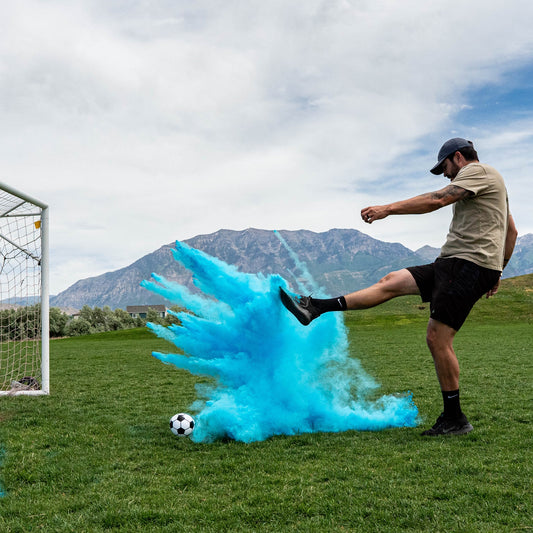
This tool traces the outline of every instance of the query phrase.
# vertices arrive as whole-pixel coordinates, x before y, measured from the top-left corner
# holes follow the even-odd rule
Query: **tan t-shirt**
[[[467,165],[461,169],[451,183],[473,193],[474,195],[453,204],[453,216],[446,242],[442,248],[440,257],[455,257],[465,259],[485,268],[502,271],[503,267],[504,248],[508,222],[509,213],[507,191],[502,177],[493,167],[475,162]]]

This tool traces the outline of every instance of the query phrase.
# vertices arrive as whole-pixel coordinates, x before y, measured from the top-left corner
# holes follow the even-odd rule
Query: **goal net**
[[[48,290],[48,206],[0,182],[0,395],[10,395],[27,394],[32,395],[49,393],[49,313]]]

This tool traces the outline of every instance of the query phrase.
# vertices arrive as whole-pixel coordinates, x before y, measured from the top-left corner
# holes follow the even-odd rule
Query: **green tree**
[[[92,315],[91,326],[94,332],[102,332],[107,331],[106,318],[106,314],[104,310],[95,306],[92,310]]]
[[[129,313],[122,309],[116,308],[113,313],[113,324],[120,325],[115,329],[127,329],[135,327],[137,325],[135,319],[131,317]]]
[[[19,307],[15,312],[14,316],[15,330],[13,339],[15,340],[34,339],[40,337],[41,323],[40,305],[34,305],[32,306]]]
[[[92,329],[89,321],[85,318],[80,317],[70,320],[66,327],[66,334],[69,336],[75,336],[86,335],[90,334]]]
[[[11,319],[13,314],[12,310],[7,309],[0,311],[0,325],[1,323],[0,332],[0,342],[5,342],[11,339],[12,330],[13,328]]]
[[[172,324],[176,324],[180,325],[181,323],[178,317],[171,313],[167,313],[167,314],[163,322],[164,326],[168,326]],[[186,312],[187,310],[185,308],[178,306],[173,306],[169,309],[174,313]]]
[[[49,313],[49,332],[51,337],[61,337],[66,335],[66,326],[69,320],[69,317],[57,307],[51,307]]]
[[[149,308],[146,315],[146,322],[148,322],[156,324],[161,324],[163,323],[163,319],[155,309]]]
[[[92,309],[89,305],[84,305],[81,309],[79,313],[79,318],[82,318],[91,324],[92,320]]]

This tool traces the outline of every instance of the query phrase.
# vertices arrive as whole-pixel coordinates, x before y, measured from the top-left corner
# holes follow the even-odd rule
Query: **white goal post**
[[[35,395],[50,394],[49,372],[49,214],[47,205],[5,184],[0,181],[0,395]]]

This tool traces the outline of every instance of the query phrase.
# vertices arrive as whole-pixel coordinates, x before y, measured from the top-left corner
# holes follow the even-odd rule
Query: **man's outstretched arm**
[[[453,185],[450,185],[440,190],[420,195],[409,199],[380,206],[373,206],[362,209],[361,216],[364,221],[370,224],[374,221],[385,218],[390,215],[411,214],[421,214],[431,212],[471,196],[471,192],[461,187]]]

